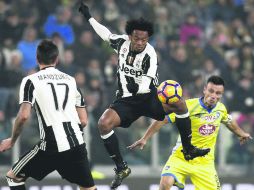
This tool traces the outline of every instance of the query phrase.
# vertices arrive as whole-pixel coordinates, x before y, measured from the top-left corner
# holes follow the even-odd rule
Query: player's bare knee
[[[10,172],[7,172],[6,176],[6,180],[8,184],[9,187],[15,187],[19,189],[25,189],[25,180],[27,179],[23,178],[16,177],[12,171],[8,171]]]
[[[160,182],[160,190],[171,190],[169,189],[173,186],[174,182],[174,178],[170,176],[171,177],[167,176],[166,177],[162,177],[161,181]]]
[[[170,188],[170,187],[163,183],[160,183],[160,185],[159,190],[169,190]]]
[[[113,128],[111,123],[110,120],[104,117],[101,117],[98,122],[98,126],[100,134],[104,135],[110,132]]]
[[[16,177],[12,170],[10,170],[6,173],[6,177],[8,177],[13,179],[17,178]]]
[[[18,177],[12,172],[14,171],[10,170],[6,173],[6,177],[11,179],[15,182],[20,183],[18,182],[23,182],[27,179],[25,178]]]
[[[178,100],[180,101],[168,104],[162,104],[164,111],[168,114],[169,114],[173,112],[179,115],[181,115],[187,113],[188,111],[187,107],[184,100]]]
[[[175,111],[174,112],[179,115],[181,115],[187,113],[188,111],[185,101],[181,99],[180,101],[176,102],[174,106],[175,106]]]

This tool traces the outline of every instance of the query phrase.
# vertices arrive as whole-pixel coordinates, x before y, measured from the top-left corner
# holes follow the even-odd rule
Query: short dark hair
[[[126,25],[125,30],[128,35],[131,35],[134,30],[136,30],[147,31],[150,38],[150,36],[152,36],[154,31],[153,30],[153,25],[150,21],[146,20],[145,19],[141,17],[142,18],[127,21]]]
[[[59,52],[58,48],[51,40],[45,39],[46,40],[42,40],[37,47],[37,51],[36,53],[37,59],[40,65],[41,64],[49,65],[54,63],[59,54]]]
[[[211,82],[212,83],[216,85],[221,85],[225,86],[225,84],[223,78],[220,78],[222,77],[215,75],[213,75],[209,77],[207,81],[207,84]]]

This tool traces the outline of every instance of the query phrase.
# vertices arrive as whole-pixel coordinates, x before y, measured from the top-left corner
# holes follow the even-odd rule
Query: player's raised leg
[[[181,139],[183,147],[183,153],[186,160],[191,160],[197,157],[203,156],[209,153],[210,149],[208,148],[203,149],[199,148],[196,147],[191,144],[192,133],[191,130],[191,123],[188,110],[184,100],[182,99],[178,100],[180,101],[174,103],[168,104],[163,104],[163,107],[166,113],[168,113],[172,112],[176,113],[176,125],[178,129]]]
[[[207,154],[210,150],[211,149],[200,149],[196,147],[191,144],[191,139],[192,135],[191,128],[191,123],[188,110],[185,101],[182,97],[182,89],[179,83],[173,80],[167,80],[163,82],[162,82],[157,89],[158,97],[160,101],[162,104],[163,108],[166,113],[170,113],[174,112],[176,115],[176,125],[180,134],[183,147],[183,153],[186,160],[190,160],[195,158],[196,157],[203,156]]]
[[[104,145],[111,158],[115,163],[116,167],[114,170],[115,170],[115,178],[112,182],[111,187],[113,189],[117,187],[121,184],[123,179],[127,177],[131,172],[131,171],[126,162],[124,161],[120,152],[118,139],[113,129],[116,127],[120,126],[120,118],[117,113],[113,109],[109,108],[103,114],[99,120],[98,125],[101,137],[104,141]]]

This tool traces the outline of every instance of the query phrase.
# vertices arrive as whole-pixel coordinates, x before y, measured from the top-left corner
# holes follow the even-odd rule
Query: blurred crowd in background
[[[225,79],[226,89],[223,101],[241,126],[247,131],[254,134],[254,29],[254,0],[91,0],[86,2],[90,8],[93,17],[108,28],[112,33],[121,34],[125,33],[125,24],[128,19],[143,17],[151,20],[154,24],[155,33],[150,40],[158,54],[159,70],[159,81],[170,79],[176,80],[183,86],[185,98],[202,96],[203,84],[209,76],[215,74],[220,75]],[[58,68],[76,78],[77,84],[83,93],[88,107],[91,144],[91,159],[94,164],[112,164],[105,151],[96,126],[98,119],[103,112],[115,98],[117,61],[117,56],[112,50],[109,45],[100,39],[88,23],[78,12],[77,1],[67,0],[43,0],[39,1],[27,0],[0,0],[0,140],[10,135],[12,119],[16,116],[19,107],[18,102],[18,93],[20,82],[23,77],[38,71],[35,54],[38,42],[44,38],[49,38],[54,40],[60,51]],[[228,142],[226,162],[232,164],[254,165],[254,147],[252,142],[240,147],[237,137],[232,136]],[[142,118],[133,124],[132,130],[118,130],[118,134],[122,136],[123,147],[129,145],[141,135],[150,123],[146,118]],[[161,163],[165,162],[177,136],[177,131],[169,127],[162,130],[159,137],[160,147]],[[35,114],[29,123],[27,131],[22,137],[21,150],[25,151],[33,143],[38,132]],[[129,164],[148,164],[152,161],[149,155],[150,149],[146,148],[143,152],[130,152],[123,150]],[[9,164],[10,152],[0,155],[1,164]]]

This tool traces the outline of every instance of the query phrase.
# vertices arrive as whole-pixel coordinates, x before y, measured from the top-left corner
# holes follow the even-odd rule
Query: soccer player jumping
[[[126,23],[126,31],[127,35],[120,35],[112,34],[107,28],[96,21],[90,14],[88,6],[81,1],[80,4],[79,10],[90,24],[98,35],[105,41],[109,42],[111,46],[118,55],[118,72],[117,70],[118,83],[117,98],[105,112],[101,116],[98,123],[98,127],[106,149],[110,156],[116,164],[115,174],[115,179],[112,181],[111,188],[114,189],[120,185],[123,179],[129,175],[131,171],[127,164],[122,158],[119,147],[118,139],[114,132],[113,128],[120,127],[127,128],[136,120],[143,115],[157,120],[163,120],[166,114],[174,112],[176,114],[176,122],[183,144],[183,151],[185,159],[190,160],[196,157],[206,155],[211,149],[201,149],[197,148],[191,144],[191,133],[189,113],[184,100],[182,99],[176,103],[170,104],[162,104],[157,97],[156,84],[157,86],[157,66],[158,66],[156,53],[154,49],[148,42],[149,38],[153,33],[153,27],[151,23],[142,18],[135,20],[131,20]]]

